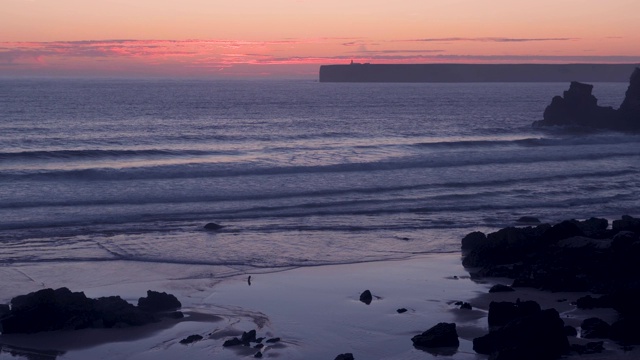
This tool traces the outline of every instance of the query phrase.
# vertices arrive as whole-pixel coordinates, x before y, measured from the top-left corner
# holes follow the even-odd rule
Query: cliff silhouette
[[[543,120],[533,122],[533,127],[558,126],[623,131],[640,132],[640,68],[635,68],[630,78],[630,82],[621,106],[617,109],[599,106],[596,97],[592,95],[593,85],[572,81],[568,90],[564,92],[563,96],[555,96],[545,110],[543,116]]]
[[[319,82],[431,82],[435,83],[450,82],[567,82],[572,81],[595,82],[626,82],[631,71],[640,64],[367,64],[352,63],[348,65],[324,65],[319,68]]]

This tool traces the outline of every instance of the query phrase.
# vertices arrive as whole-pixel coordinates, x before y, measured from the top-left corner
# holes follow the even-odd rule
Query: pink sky
[[[378,63],[419,63],[442,62],[491,63],[578,63],[583,62],[640,63],[640,0],[548,0],[526,1],[500,0],[423,0],[369,1],[329,0],[322,1],[288,0],[183,0],[179,1],[139,0],[3,0],[0,16],[0,76],[59,76],[268,77],[292,77],[315,78],[320,64],[345,64],[351,61]]]

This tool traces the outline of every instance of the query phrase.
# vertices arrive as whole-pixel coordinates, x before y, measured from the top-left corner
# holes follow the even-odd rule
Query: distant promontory
[[[346,65],[321,65],[319,73],[319,82],[432,82],[436,83],[487,82],[568,82],[572,81],[591,82],[627,82],[630,74],[639,64],[386,64],[353,63]]]

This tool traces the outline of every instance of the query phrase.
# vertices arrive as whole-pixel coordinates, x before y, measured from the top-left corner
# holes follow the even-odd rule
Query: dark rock
[[[180,311],[175,311],[173,312],[167,313],[166,316],[168,318],[176,319],[180,319],[184,318],[184,314]]]
[[[406,308],[402,308],[395,310],[398,311],[396,312],[400,314],[404,313],[408,311]]]
[[[181,308],[181,304],[174,295],[163,292],[162,293],[150,290],[147,290],[147,297],[143,297],[139,298],[138,302],[138,306],[141,310],[154,313],[156,312],[171,311]]]
[[[487,238],[485,234],[481,232],[473,232],[468,234],[462,239],[461,243],[461,247],[463,251],[466,250],[470,250],[475,248],[485,242]]]
[[[521,260],[526,254],[540,246],[540,236],[550,228],[550,225],[543,224],[535,227],[526,227],[522,228],[512,227],[508,227],[487,235],[486,241],[476,243],[476,245],[467,251],[463,259],[463,265],[466,267],[481,267],[489,265],[499,265],[515,263]]]
[[[638,319],[633,320],[631,319],[620,319],[615,322],[611,325],[609,334],[611,339],[619,342],[625,345],[640,345],[640,331],[638,331]]]
[[[354,357],[352,353],[346,353],[335,356],[337,357],[333,360],[354,360]]]
[[[521,217],[516,221],[517,223],[528,224],[538,224],[542,222],[537,218],[532,216],[524,216],[522,217]]]
[[[575,352],[581,355],[600,353],[604,351],[603,341],[598,341],[600,342],[590,342],[584,345],[578,344],[572,344],[570,348],[571,348],[571,351]]]
[[[496,284],[489,289],[489,293],[508,292],[512,292],[516,290],[514,289],[513,288],[513,287],[501,284]]]
[[[259,337],[261,338],[258,338],[253,342],[260,343],[266,338],[264,337]]]
[[[581,324],[581,336],[588,339],[593,338],[608,338],[610,330],[610,325],[604,321],[598,318],[593,317],[584,320]]]
[[[0,304],[0,319],[4,318],[6,316],[10,313],[10,306],[7,304]]]
[[[576,300],[576,306],[581,309],[605,308],[609,308],[613,307],[613,301],[612,297],[608,295],[604,295],[600,297],[595,298],[590,295],[586,295]]]
[[[372,301],[373,298],[371,292],[368,290],[364,290],[366,291],[362,292],[359,298],[360,301],[368,305],[370,305]]]
[[[460,309],[472,310],[472,308],[471,304],[467,302],[463,302],[460,306]]]
[[[500,302],[492,301],[489,307],[488,320],[488,324],[490,327],[501,326],[505,325],[510,322],[517,319],[538,314],[541,310],[541,309],[538,303],[534,301],[513,302]]]
[[[564,328],[566,336],[576,337],[577,335],[577,331],[575,327],[569,325],[565,325]]]
[[[520,354],[520,357],[507,357],[503,354],[501,358],[508,359],[512,358],[546,360],[556,359],[569,351],[569,343],[564,332],[564,325],[556,309],[546,309],[534,315],[514,320],[503,327],[495,330],[486,335],[473,340],[473,349],[477,352],[483,354],[491,354],[501,352],[512,354]]]
[[[243,333],[240,340],[244,343],[255,342],[256,342],[256,330],[251,330],[248,332],[243,332]]]
[[[267,340],[266,339],[266,343],[276,343],[281,341],[281,338],[279,337],[274,337],[276,338],[271,338]]]
[[[239,346],[245,344],[238,338],[237,337],[227,340],[223,343],[223,347],[228,347]]]
[[[156,316],[142,311],[138,308],[117,296],[107,297],[96,299],[88,299],[83,292],[72,292],[66,288],[54,289],[45,289],[25,295],[17,296],[11,300],[11,311],[1,321],[3,334],[18,333],[30,333],[59,330],[71,330],[89,328],[103,328],[134,326],[144,325],[158,320]]]
[[[553,226],[542,234],[542,238],[545,242],[549,244],[556,243],[561,240],[573,237],[580,236],[584,236],[584,234],[578,225],[577,225],[572,221],[564,221],[560,223]]]
[[[222,229],[224,226],[214,223],[207,223],[204,227],[204,229],[212,231],[216,231]]]
[[[602,107],[597,105],[597,100],[592,94],[593,85],[576,82],[571,82],[569,90],[564,92],[562,97],[558,96],[554,97],[551,103],[544,111],[543,120],[534,122],[534,127],[545,126],[561,126],[578,127],[594,129],[605,129],[623,131],[640,131],[640,110],[639,106],[640,100],[640,69],[636,68],[631,77],[625,98],[619,109],[615,110],[611,107]]]
[[[102,324],[105,328],[132,326],[139,326],[159,320],[154,314],[142,311],[138,308],[117,296],[111,296],[96,299],[94,302],[94,311]]]
[[[443,323],[438,324],[419,335],[414,336],[412,339],[413,345],[416,347],[434,348],[441,347],[459,347],[459,342],[455,323]]]
[[[262,352],[260,351],[259,351],[253,356],[256,358],[262,358],[263,356]]]
[[[619,110],[624,118],[631,119],[640,119],[640,68],[636,68],[632,74],[630,78],[630,83],[625,95],[625,98],[622,103]]]
[[[603,218],[597,218],[593,217],[583,221],[573,220],[568,220],[578,226],[579,229],[587,236],[593,238],[609,238],[612,234],[607,231],[608,225],[608,220]]]
[[[630,231],[636,233],[640,233],[640,218],[635,218],[628,215],[623,215],[621,220],[614,220],[612,224],[612,229],[617,232],[624,231]],[[638,70],[635,71],[638,73]]]
[[[200,335],[196,335],[191,335],[184,339],[180,340],[179,344],[190,344],[201,340],[204,338]]]
[[[258,344],[253,347],[256,349],[261,349],[266,345],[262,344]]]

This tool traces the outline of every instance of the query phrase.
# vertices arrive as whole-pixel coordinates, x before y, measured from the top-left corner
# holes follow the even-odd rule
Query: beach
[[[148,289],[173,293],[182,303],[183,319],[166,319],[156,324],[120,329],[90,329],[0,336],[3,349],[0,359],[12,359],[14,354],[36,354],[38,359],[172,359],[179,358],[202,359],[235,359],[251,357],[259,351],[248,346],[222,347],[223,342],[250,330],[257,330],[257,337],[280,338],[279,342],[267,345],[261,350],[265,358],[298,359],[332,359],[342,353],[352,353],[356,359],[424,359],[446,355],[453,359],[484,359],[488,357],[474,353],[472,340],[488,332],[487,313],[489,301],[537,300],[543,308],[555,307],[567,324],[578,326],[581,320],[594,315],[594,311],[577,310],[572,303],[585,293],[550,293],[523,288],[511,293],[488,294],[488,288],[497,283],[510,284],[508,279],[472,280],[461,264],[459,253],[421,255],[403,260],[297,268],[270,272],[252,273],[250,284],[247,275],[215,280],[188,275],[202,273],[204,269],[191,266],[163,266],[129,262],[102,264],[77,264],[73,267],[48,264],[45,271],[43,265],[2,267],[4,277],[13,272],[31,277],[34,281],[28,284],[15,278],[6,282],[11,293],[3,291],[3,303],[12,296],[40,289],[43,283],[50,287],[67,286],[73,291],[84,291],[88,297],[118,295],[134,304]],[[456,351],[430,353],[413,347],[410,339],[440,322],[455,322],[461,345]],[[589,359],[608,358],[634,358],[638,352],[624,353],[611,343],[603,354],[589,355]],[[359,300],[360,292],[369,289],[374,296],[369,306]],[[203,336],[202,340],[186,345],[180,344],[180,340],[195,334]],[[615,313],[600,309],[596,314],[609,322]],[[469,301],[473,310],[461,309],[455,303],[459,301]],[[131,272],[136,272],[138,282],[129,282]],[[407,312],[397,313],[403,307]]]

